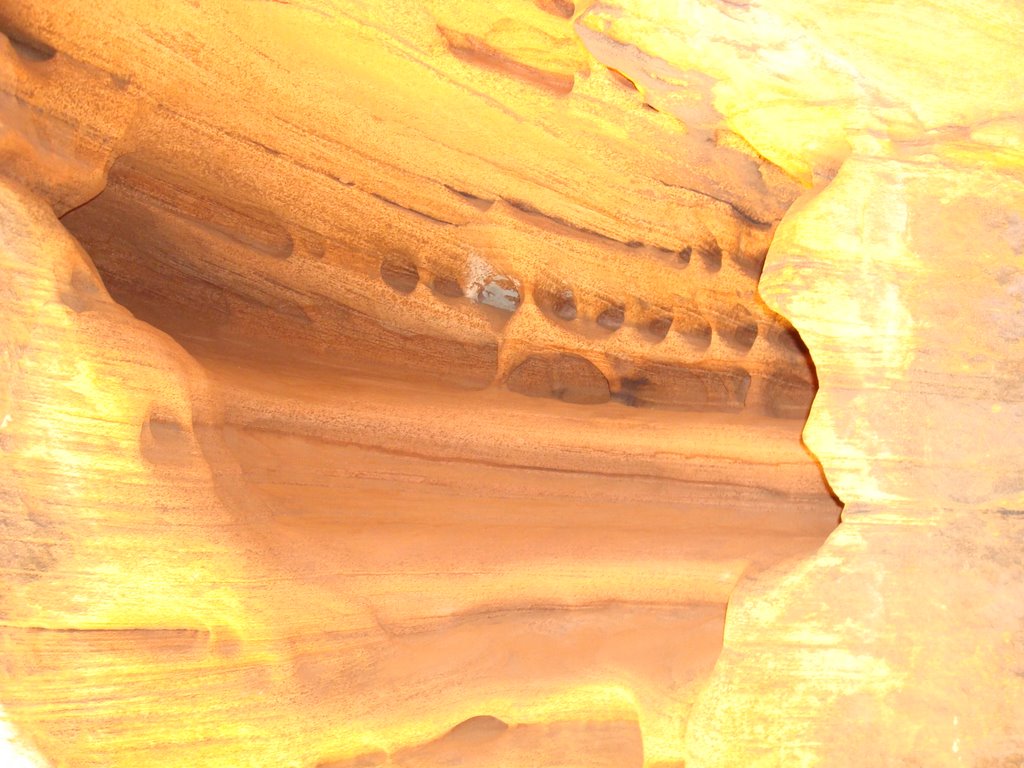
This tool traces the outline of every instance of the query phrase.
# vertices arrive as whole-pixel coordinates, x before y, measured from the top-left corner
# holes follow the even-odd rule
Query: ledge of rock
[[[302,768],[473,766],[1009,766],[1024,760],[1024,617],[1021,477],[1024,196],[1023,12],[1011,0],[863,5],[808,0],[658,0],[347,3],[144,4],[24,1],[0,8],[0,633],[0,758],[15,766],[298,766]]]

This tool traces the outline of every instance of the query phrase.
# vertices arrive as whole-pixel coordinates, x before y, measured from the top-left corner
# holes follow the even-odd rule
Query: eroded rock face
[[[25,4],[0,12],[9,131],[2,192],[5,344],[3,449],[4,665],[0,697],[18,746],[58,765],[307,766],[498,764],[617,766],[679,763],[688,714],[720,651],[726,603],[741,578],[813,549],[834,526],[838,509],[797,436],[815,388],[811,366],[789,325],[757,299],[756,282],[775,225],[799,187],[748,151],[689,134],[677,119],[644,107],[642,93],[581,45],[572,4],[412,5],[386,15],[362,4],[316,10],[285,4],[145,12],[126,2],[99,9]]]
[[[1020,609],[1020,515],[1020,298],[1014,285],[1022,244],[1021,72],[1008,63],[1021,55],[1020,38],[1005,31],[1024,29],[1018,5],[944,2],[940,11],[907,1],[885,7],[772,1],[738,4],[683,3],[669,11],[647,3],[602,4],[586,22],[589,29],[621,40],[645,37],[643,63],[663,58],[671,68],[706,72],[703,106],[773,160],[817,184],[785,216],[773,240],[760,288],[767,302],[794,322],[814,356],[821,384],[804,435],[845,507],[842,524],[814,557],[798,567],[746,582],[732,598],[723,654],[687,725],[687,766],[762,765],[1014,765],[1024,753],[1024,686],[1018,673],[1024,653],[1024,614]],[[946,70],[950,46],[969,54],[939,84],[927,74]],[[654,83],[668,106],[679,96],[667,83]]]
[[[438,764],[520,758],[563,764],[567,749],[584,765],[626,765],[678,750],[685,717],[720,648],[725,603],[741,575],[812,547],[831,525],[832,509],[789,421],[749,421],[602,405],[565,405],[493,391],[477,394],[340,376],[330,369],[208,359],[201,365],[170,339],[112,302],[82,252],[41,200],[8,184],[3,193],[7,346],[4,434],[5,662],[2,703],[20,738],[51,761],[77,765],[267,765],[285,760],[307,765]],[[542,383],[576,394],[595,370],[578,362],[546,368]],[[506,724],[501,734],[466,724],[482,716]]]
[[[881,9],[809,2],[460,2],[140,8],[127,0],[106,5],[26,3],[0,10],[0,155],[0,254],[3,324],[0,531],[4,663],[0,696],[15,752],[70,766],[683,765],[998,765],[1023,753],[1018,487],[1020,180],[1020,73],[1006,68],[1018,51],[1019,10],[951,0],[913,37],[921,6],[903,1]],[[770,243],[762,293],[809,341],[823,382],[806,435],[847,508],[834,534],[837,507],[798,438],[816,383],[800,337],[756,292]],[[980,54],[967,68],[948,60],[949,41]],[[919,87],[923,76],[949,71],[946,92]]]
[[[831,184],[784,219],[773,245],[761,290],[793,318],[816,354],[822,385],[804,435],[846,505],[841,526],[803,568],[751,586],[731,604],[731,639],[687,733],[697,764],[728,766],[741,756],[751,764],[818,761],[828,765],[1013,765],[1024,752],[1024,686],[1018,673],[1024,653],[1019,470],[1021,359],[1017,321],[1024,306],[1012,287],[1019,246],[1012,223],[1024,203],[1024,176],[990,165],[875,157],[848,158]],[[753,722],[775,723],[769,739],[748,736]],[[731,751],[723,753],[711,733],[730,734]],[[824,726],[843,719],[839,731]]]
[[[774,224],[800,190],[792,181],[747,153],[687,133],[676,119],[645,108],[642,93],[587,52],[579,37],[580,15],[514,1],[469,11],[457,3],[413,4],[396,14],[340,6],[322,16],[301,8],[177,9],[150,18],[144,31],[132,3],[111,6],[107,26],[125,31],[111,43],[90,28],[91,10],[75,11],[81,24],[61,23],[29,5],[7,11],[7,28],[60,49],[50,61],[23,62],[12,97],[53,81],[60,66],[100,72],[121,89],[102,94],[107,133],[97,142],[114,148],[98,170],[111,169],[103,193],[63,219],[94,259],[113,296],[136,315],[194,348],[210,340],[219,348],[306,361],[391,378],[426,377],[477,389],[503,382],[531,353],[577,354],[597,366],[615,391],[623,390],[617,360],[681,372],[682,382],[667,381],[649,400],[692,409],[686,382],[691,364],[705,377],[709,361],[742,368],[753,383],[739,406],[778,412],[771,398],[779,378],[801,379],[805,408],[814,393],[813,375],[803,354],[772,344],[785,323],[759,303],[754,290]],[[296,46],[314,23],[345,45]],[[568,290],[574,299],[560,313],[534,311],[548,296]],[[738,303],[748,311],[747,334],[736,344],[732,306]],[[690,343],[692,320],[711,331],[708,345]],[[276,29],[275,35],[238,36],[247,27]],[[417,50],[418,64],[397,49]],[[379,25],[385,40],[368,33]]]

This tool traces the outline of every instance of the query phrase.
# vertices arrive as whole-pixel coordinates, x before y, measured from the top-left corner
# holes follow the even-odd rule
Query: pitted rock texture
[[[468,388],[499,386],[534,350],[585,357],[629,400],[630,383],[619,381],[617,359],[680,372],[680,383],[658,376],[658,391],[642,401],[689,408],[742,408],[791,415],[773,399],[780,379],[802,383],[804,411],[813,396],[815,378],[804,353],[772,342],[788,325],[756,298],[756,283],[774,224],[799,192],[797,185],[750,153],[691,134],[676,119],[645,108],[640,93],[587,51],[578,34],[581,15],[516,1],[470,10],[457,3],[406,4],[398,11],[339,5],[320,13],[300,5],[168,10],[147,16],[126,1],[109,7],[102,29],[119,29],[117,36],[95,33],[89,4],[65,9],[81,23],[63,22],[29,3],[5,11],[4,25],[57,51],[49,61],[26,61],[13,50],[10,96],[109,151],[91,172],[110,171],[106,184],[87,182],[64,223],[86,248],[117,302],[193,349],[206,342],[278,359],[305,360],[375,376],[434,378]],[[64,104],[73,92],[96,94],[95,113],[69,119],[43,98],[75,67],[105,80],[102,89],[78,80],[48,98]],[[695,375],[710,389],[731,386],[709,371],[726,360],[752,380],[742,400],[682,395]],[[719,308],[739,303],[750,315],[738,344],[734,317]],[[707,348],[689,343],[692,317],[712,330]],[[346,44],[295,45],[323,22],[326,37]],[[557,312],[550,296],[568,291],[573,299]],[[238,35],[243,28],[276,30],[273,35]],[[29,147],[53,144],[24,131]]]
[[[4,670],[0,702],[18,748],[66,766],[189,766],[671,765],[680,762],[687,716],[721,649],[726,604],[739,580],[814,549],[835,525],[838,509],[798,436],[816,386],[812,366],[792,328],[758,299],[755,285],[775,226],[800,187],[740,143],[715,142],[647,106],[632,83],[586,50],[575,25],[583,9],[567,3],[344,5],[139,6],[124,1],[100,8],[26,3],[1,9],[5,138],[2,245],[5,331],[2,514]]]
[[[0,314],[3,332],[0,510],[2,756],[76,766],[547,766],[1002,765],[1020,761],[1022,742],[1019,437],[1021,135],[1021,10],[1012,2],[838,4],[815,0],[640,0],[168,5],[27,2],[0,7]],[[817,382],[801,337],[772,307],[791,319],[814,353],[822,383],[805,435],[847,510],[834,533],[838,507],[799,438]]]
[[[796,438],[798,421],[630,409],[593,396],[579,362],[544,359],[516,380],[560,388],[565,403],[492,389],[479,392],[341,375],[333,368],[209,356],[199,363],[168,337],[112,302],[80,248],[40,199],[9,184],[3,188],[4,235],[7,348],[18,355],[5,367],[4,498],[4,709],[23,742],[59,765],[324,765],[486,763],[498,754],[563,765],[567,749],[581,765],[639,765],[657,749],[678,751],[687,713],[719,650],[726,602],[739,578],[812,549],[832,526],[836,510]],[[507,724],[501,735],[466,724],[474,719]]]

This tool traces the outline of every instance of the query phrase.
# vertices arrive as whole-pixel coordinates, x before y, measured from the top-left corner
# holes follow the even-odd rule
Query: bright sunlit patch
[[[49,768],[49,763],[29,747],[18,736],[8,719],[2,705],[0,705],[0,764],[6,768]]]

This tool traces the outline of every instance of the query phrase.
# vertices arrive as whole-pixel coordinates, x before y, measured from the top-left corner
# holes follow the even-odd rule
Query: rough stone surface
[[[1024,620],[1021,463],[1024,212],[1024,14],[1011,0],[865,3],[681,0],[185,4],[22,2],[0,6],[0,758],[13,766],[434,766],[1011,766],[1024,761]]]
[[[797,436],[814,391],[813,372],[789,325],[756,298],[756,277],[775,226],[800,186],[746,149],[691,136],[677,119],[646,108],[639,92],[580,42],[581,9],[565,3],[345,5],[140,6],[128,1],[105,5],[21,3],[0,8],[4,177],[0,193],[4,352],[0,536],[4,745],[67,766],[210,766],[651,765],[679,763],[688,713],[720,652],[726,603],[740,579],[814,549],[834,526],[839,511]],[[758,331],[735,344],[734,306]],[[794,389],[789,412],[774,405],[780,381]]]

